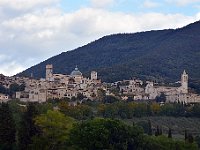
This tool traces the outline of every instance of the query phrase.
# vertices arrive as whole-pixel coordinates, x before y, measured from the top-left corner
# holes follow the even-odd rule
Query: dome
[[[71,76],[82,76],[82,73],[78,70],[77,66],[71,73]]]

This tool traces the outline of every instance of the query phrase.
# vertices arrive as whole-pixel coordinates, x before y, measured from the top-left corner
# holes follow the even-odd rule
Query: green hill
[[[98,71],[100,78],[104,81],[110,82],[125,79],[129,79],[133,77],[137,77],[143,79],[157,79],[160,81],[175,81],[179,80],[180,76],[184,69],[189,73],[190,79],[198,81],[200,78],[200,21],[199,21],[182,28],[154,31],[143,32],[130,34],[119,34],[106,36],[77,49],[70,51],[64,52],[24,71],[17,75],[24,76],[30,76],[31,72],[36,77],[45,77],[45,64],[53,64],[55,73],[69,74],[73,70],[76,65],[78,65],[79,69],[84,75],[89,76],[90,71],[94,70]]]

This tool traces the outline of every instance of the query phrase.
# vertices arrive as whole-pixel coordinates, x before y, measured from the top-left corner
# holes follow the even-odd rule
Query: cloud
[[[6,64],[1,65],[0,72],[1,74],[8,75],[12,75],[18,73],[26,68],[21,66],[23,65],[18,64],[14,61],[11,62]]]
[[[17,73],[22,70],[26,68],[21,67],[23,66],[19,64],[13,59],[13,58],[8,55],[0,54],[0,65],[1,63],[0,71],[0,75],[1,73],[4,74],[9,75]]]
[[[174,3],[179,6],[186,6],[186,5],[200,2],[200,0],[165,0],[170,3]]]
[[[156,2],[149,0],[145,0],[143,4],[143,7],[148,8],[154,8],[160,6],[160,4]]]
[[[0,16],[0,65],[1,63],[0,72],[8,75],[13,75],[52,56],[56,55],[64,51],[70,50],[88,43],[105,35],[117,33],[126,33],[124,32],[132,33],[141,31],[180,27],[200,19],[200,14],[193,16],[187,16],[179,14],[148,13],[133,13],[113,12],[108,10],[95,7],[90,8],[86,7],[73,12],[64,12],[57,6],[56,0],[44,0],[43,3],[39,1],[29,6],[29,4],[23,5],[30,8],[37,7],[28,11],[12,16],[6,17],[8,11],[11,11],[16,9],[25,10],[21,5],[16,8],[12,8],[10,5],[8,10],[1,10],[4,16]],[[104,4],[110,5],[112,1],[104,1]],[[52,2],[51,5],[47,2]],[[2,7],[2,0],[0,4]]]
[[[91,2],[92,7],[98,8],[102,8],[107,7],[113,4],[114,4],[115,0],[90,0]]]
[[[9,8],[17,10],[26,10],[36,7],[45,6],[49,6],[53,4],[57,4],[56,3],[60,1],[58,0],[14,0],[16,1],[10,0],[1,0],[0,3],[0,7]]]

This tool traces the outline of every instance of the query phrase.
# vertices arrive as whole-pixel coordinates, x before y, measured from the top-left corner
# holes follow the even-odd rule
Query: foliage
[[[147,131],[148,135],[152,136],[150,135],[154,134],[152,132],[152,127],[151,122],[152,121],[148,120],[148,133]]]
[[[197,142],[199,149],[200,147],[200,136],[196,136],[195,139],[196,144]]]
[[[162,82],[164,80],[177,81],[180,77],[180,75],[185,68],[192,79],[198,80],[200,72],[199,49],[200,45],[199,40],[200,31],[199,27],[200,21],[186,26],[186,27],[174,30],[168,30],[152,31],[137,33],[111,35],[107,36],[71,51],[64,52],[24,71],[19,74],[29,76],[32,72],[36,78],[45,77],[45,64],[53,64],[55,73],[71,74],[70,73],[77,64],[84,75],[89,76],[91,70],[96,70],[103,81],[109,82],[132,78],[133,76],[142,79],[152,80],[156,79]]]
[[[9,92],[7,88],[5,88],[1,83],[0,85],[0,93],[5,94],[9,94]]]
[[[17,92],[20,91],[24,91],[25,87],[25,85],[23,84],[20,85],[16,83],[14,83],[10,85],[9,90],[9,95],[12,96]]]
[[[104,100],[103,98],[103,103],[113,103],[119,101],[120,99],[114,96],[105,96]]]
[[[147,136],[144,138],[143,149],[146,150],[158,150],[156,149],[163,150],[186,150],[190,149],[191,150],[198,150],[198,148],[196,144],[192,144],[182,141],[173,140],[173,139],[165,137],[166,136],[156,136],[158,137],[152,136]]]
[[[156,97],[155,99],[157,103],[162,102],[166,102],[166,96],[162,91],[161,95]]]
[[[125,119],[129,118],[130,119],[134,117],[154,116],[165,116],[184,117],[189,117],[187,116],[194,117],[200,117],[200,105],[198,104],[188,105],[184,105],[180,103],[165,103],[164,105],[160,105],[157,103],[148,103],[128,102],[118,101],[113,103],[99,104],[97,107],[97,114],[100,116],[112,118],[121,117],[119,118]]]
[[[11,96],[12,98],[14,94],[18,91],[24,91],[25,87],[25,85],[23,84],[20,85],[16,83],[12,83],[14,84],[11,84],[9,88],[7,88],[0,84],[0,93],[1,93]]]
[[[97,96],[98,100],[103,101],[105,99],[106,95],[106,91],[102,89],[98,89],[97,94]]]
[[[28,104],[27,105],[27,111],[25,111],[22,115],[21,121],[20,124],[20,128],[18,132],[18,143],[19,141],[18,145],[20,150],[26,150],[28,148],[29,144],[33,143],[32,142],[32,140],[31,140],[33,136],[34,136],[39,132],[40,132],[38,128],[36,127],[34,123],[36,122],[32,119],[38,115],[37,109],[36,111],[36,105],[34,103],[30,103]]]
[[[90,118],[93,116],[93,112],[91,107],[87,105],[82,104],[82,105],[73,106],[69,106],[67,102],[63,101],[60,104],[59,102],[59,107],[60,111],[66,115],[74,118],[80,120],[82,120]]]
[[[70,137],[72,144],[73,145],[75,149],[83,149],[94,150],[108,149],[123,150],[136,149],[138,148],[141,141],[140,140],[140,136],[143,132],[138,128],[136,126],[132,127],[128,126],[125,124],[117,120],[95,118],[95,119],[80,123],[76,124],[72,130],[71,129]]]
[[[170,127],[168,133],[168,138],[172,138],[172,131]]]
[[[83,94],[79,93],[77,95],[77,100],[83,100],[85,97]]]
[[[4,141],[4,145],[0,144],[0,149],[12,149],[13,146],[19,149],[42,149],[46,150],[53,149],[59,150],[70,149],[118,149],[122,149],[130,150],[135,149],[152,150],[156,149],[163,150],[173,150],[177,149],[184,150],[192,149],[196,150],[199,143],[199,139],[197,135],[199,134],[199,118],[193,118],[177,117],[184,110],[191,115],[198,116],[198,105],[166,104],[161,106],[154,103],[148,103],[125,102],[119,101],[112,103],[108,103],[87,101],[83,104],[79,104],[78,106],[69,106],[67,101],[62,100],[53,104],[48,102],[40,104],[36,103],[22,103],[18,101],[11,101],[3,108],[4,103],[0,105],[0,115],[1,119],[0,126],[0,141],[7,140],[8,144]],[[68,114],[79,121],[77,122],[69,116],[64,116]],[[100,116],[106,117],[106,119],[100,118],[95,118],[97,115]],[[60,111],[53,111],[53,105]],[[182,137],[185,129],[186,140]],[[152,135],[157,129],[157,136]],[[110,118],[121,118],[121,121]],[[10,132],[6,132],[2,129],[9,129]],[[173,137],[170,135],[173,130]],[[166,117],[166,115],[174,117]],[[3,118],[10,118],[8,120]],[[181,141],[177,140],[178,137]],[[167,111],[168,107],[170,111]],[[16,125],[16,130],[14,125]],[[142,127],[144,131],[143,134]],[[1,137],[6,136],[6,138]]]
[[[15,132],[16,134],[15,124],[13,119],[11,110],[10,109],[8,104],[4,103],[3,103],[1,104],[0,105],[0,149],[4,150],[8,149],[12,149],[15,143]]]
[[[33,143],[31,147],[33,149],[46,149],[46,150],[50,149],[54,150],[61,149],[65,146],[66,143],[69,138],[69,133],[71,129],[74,122],[74,119],[71,118],[66,116],[60,112],[58,111],[56,111],[48,110],[47,113],[37,116],[34,120],[35,120],[35,124],[40,128],[42,132],[41,134],[34,137],[33,139]]]

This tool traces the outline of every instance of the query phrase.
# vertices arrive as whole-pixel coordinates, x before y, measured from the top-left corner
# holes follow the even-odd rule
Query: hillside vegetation
[[[188,72],[191,80],[195,80],[195,82],[199,82],[200,78],[200,21],[199,21],[182,28],[156,31],[152,31],[129,34],[119,34],[106,36],[84,46],[71,51],[64,52],[26,70],[19,74],[22,76],[30,76],[31,72],[36,77],[45,77],[45,64],[53,64],[55,73],[69,74],[74,68],[77,65],[84,75],[89,76],[90,71],[94,70],[98,71],[100,78],[104,81],[110,82],[125,79],[129,79],[133,77],[137,77],[143,79],[147,79],[163,81],[175,81],[179,80],[180,76],[184,69]]]

